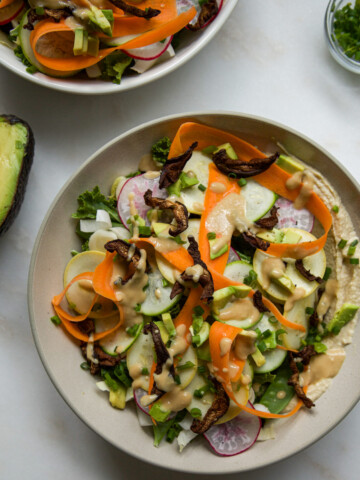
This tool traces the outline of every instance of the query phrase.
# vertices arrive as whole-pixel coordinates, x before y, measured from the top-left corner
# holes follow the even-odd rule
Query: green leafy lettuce
[[[102,73],[101,77],[105,80],[110,80],[114,83],[119,84],[121,83],[122,76],[127,67],[131,64],[132,58],[121,52],[114,52],[109,55],[100,62],[99,65]]]

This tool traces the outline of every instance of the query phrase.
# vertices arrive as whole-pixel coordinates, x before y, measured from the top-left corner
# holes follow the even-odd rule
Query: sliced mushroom
[[[272,229],[276,226],[278,222],[278,218],[277,213],[278,207],[275,206],[274,205],[270,211],[270,216],[264,217],[255,222],[256,225],[262,228],[271,230]]]
[[[159,185],[161,189],[166,188],[175,183],[178,179],[183,169],[187,162],[191,157],[194,150],[197,146],[199,142],[194,142],[184,153],[177,157],[174,157],[167,160],[164,165],[160,176]]]
[[[217,381],[214,377],[209,377],[214,386],[216,390],[215,398],[211,406],[207,412],[202,420],[194,419],[191,426],[191,430],[195,433],[200,434],[204,433],[226,413],[229,407],[230,401],[221,383]]]
[[[55,23],[59,23],[61,19],[66,18],[72,15],[72,11],[68,8],[62,9],[56,9],[44,8],[44,12],[40,14],[36,13],[36,9],[32,9],[28,12],[27,17],[27,22],[23,28],[32,31],[34,28],[34,23],[41,20],[52,18]]]
[[[261,250],[265,251],[269,248],[270,244],[270,243],[254,235],[249,231],[247,232],[243,232],[242,235],[243,239],[250,245],[254,248],[257,248]]]
[[[107,251],[111,252],[116,252],[120,257],[129,262],[129,268],[126,277],[122,280],[122,284],[124,284],[133,276],[138,265],[141,257],[141,253],[139,249],[134,244],[130,244],[122,240],[118,239],[107,242],[104,246]]]
[[[188,211],[186,207],[182,203],[177,201],[175,202],[166,199],[162,199],[157,197],[153,197],[150,189],[145,192],[144,196],[145,204],[153,208],[158,208],[162,210],[171,210],[173,214],[174,218],[176,222],[176,226],[171,225],[169,232],[171,236],[175,237],[185,231],[188,227]]]
[[[243,161],[239,159],[231,159],[227,154],[226,149],[222,149],[212,155],[212,159],[219,170],[226,175],[232,174],[236,176],[236,178],[246,178],[254,176],[264,172],[276,161],[279,156],[279,152],[267,158],[255,158],[248,161]]]
[[[209,0],[205,3],[203,3],[196,24],[187,24],[187,28],[192,31],[197,31],[201,29],[213,18],[217,15],[218,11],[218,5],[216,0]]]
[[[256,290],[253,296],[253,303],[254,305],[260,313],[268,312],[270,310],[263,304],[262,293],[258,290]]]
[[[189,244],[188,251],[194,261],[194,265],[201,265],[202,271],[198,277],[197,281],[203,288],[202,295],[201,293],[200,299],[204,301],[210,302],[213,298],[214,288],[213,279],[211,274],[207,268],[206,264],[202,261],[197,242],[193,236],[188,237]],[[171,293],[169,298],[174,298],[178,294],[184,291],[184,285],[177,280],[174,285]],[[194,281],[195,279],[193,274],[188,270],[193,267],[189,267],[180,275],[182,282]]]
[[[171,359],[170,355],[161,337],[160,330],[154,322],[150,322],[144,326],[143,331],[146,335],[150,333],[152,336],[153,341],[157,360],[155,372],[158,375],[162,373],[163,367],[167,361]],[[151,394],[155,394],[159,396],[165,393],[157,387],[155,381],[152,389]],[[172,364],[169,370],[171,375],[175,377],[174,365]]]
[[[137,17],[146,19],[148,20],[159,15],[161,12],[161,10],[155,9],[148,7],[144,10],[140,9],[139,8],[129,4],[122,0],[110,0],[111,3],[117,7],[124,11],[124,12]]]
[[[301,385],[300,386],[299,370],[295,358],[300,354],[298,353],[294,354],[293,352],[289,352],[289,364],[292,374],[288,381],[288,385],[293,386],[296,394],[298,398],[302,400],[305,406],[309,409],[315,405],[312,400],[307,397]]]
[[[320,284],[324,281],[321,277],[313,275],[310,271],[306,269],[303,263],[303,259],[297,259],[295,262],[295,266],[298,271],[306,280],[311,281],[309,282],[315,281]]]

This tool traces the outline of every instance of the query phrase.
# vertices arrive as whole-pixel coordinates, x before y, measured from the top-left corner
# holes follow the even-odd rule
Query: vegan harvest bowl
[[[216,453],[225,456],[237,455],[250,448],[255,441],[273,438],[276,420],[293,416],[303,407],[310,409],[331,384],[345,358],[344,346],[351,343],[356,321],[359,280],[358,240],[348,213],[331,185],[318,172],[295,157],[276,153],[265,153],[230,133],[195,122],[187,122],[180,125],[173,139],[163,137],[153,145],[151,153],[141,158],[138,171],[115,178],[108,197],[98,187],[80,194],[78,200],[76,233],[82,238],[82,252],[73,251],[64,273],[64,290],[51,300],[56,314],[50,319],[78,341],[85,360],[80,367],[98,377],[97,387],[108,394],[111,406],[121,410],[134,399],[140,426],[152,428],[156,447],[164,439],[177,442],[181,451],[196,437],[203,435]]]
[[[217,16],[223,5],[223,0],[200,1],[196,0],[150,0],[126,2],[121,0],[28,0],[0,0],[0,32],[2,41],[14,49],[14,53],[25,66],[29,74],[39,72],[51,77],[61,78],[74,76],[109,81],[119,84],[123,76],[133,73],[142,74],[154,65],[174,57],[177,46],[181,41],[180,37],[184,29],[193,32],[205,29]]]

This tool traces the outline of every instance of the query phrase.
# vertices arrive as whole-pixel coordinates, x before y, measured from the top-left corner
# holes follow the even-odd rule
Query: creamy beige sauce
[[[218,203],[217,203],[208,216],[206,222],[206,227],[207,231],[216,233],[218,237],[211,246],[211,252],[214,254],[218,253],[225,245],[228,245],[235,230],[235,229],[241,232],[247,231],[252,224],[246,217],[245,205],[245,200],[243,196],[235,193],[231,193]]]
[[[282,390],[280,391],[278,391],[276,395],[277,398],[280,399],[284,399],[286,395],[286,392]]]
[[[277,279],[282,277],[285,273],[285,265],[283,261],[279,258],[275,257],[269,257],[262,261],[261,268],[263,287],[265,290],[269,288],[272,279]]]
[[[166,411],[172,411],[177,412],[189,406],[192,400],[192,393],[182,390],[180,386],[175,386],[173,389],[161,397],[160,401],[162,408]]]
[[[287,299],[284,306],[284,312],[287,312],[291,310],[294,306],[296,302],[305,296],[306,292],[302,287],[296,287],[293,292]]]
[[[193,205],[194,210],[197,212],[203,212],[205,209],[204,205],[199,202],[194,202]]]
[[[158,252],[165,253],[178,250],[180,247],[175,241],[170,239],[164,238],[157,238],[153,237],[152,239],[152,243],[154,247]]]
[[[158,388],[163,391],[168,392],[172,391],[175,388],[176,384],[172,375],[170,375],[170,367],[171,367],[173,363],[171,358],[165,362],[165,363],[162,368],[162,370],[160,374],[154,374],[154,380]]]
[[[325,315],[332,304],[336,300],[338,289],[338,284],[337,280],[333,279],[329,279],[326,283],[325,290],[321,296],[316,311],[321,321]]]
[[[138,215],[138,211],[135,205],[135,195],[133,192],[129,192],[128,198],[130,209],[130,220],[133,227],[133,238],[138,240],[139,236],[139,225],[137,221],[135,220],[135,216]]]
[[[79,287],[80,287],[85,290],[90,292],[94,292],[93,285],[93,284],[91,280],[81,279],[83,280],[79,280],[78,283]]]
[[[145,272],[146,268],[146,250],[140,250],[141,254],[140,259],[135,272],[131,279],[129,280],[123,285],[116,286],[113,282],[121,276],[124,276],[125,271],[123,262],[114,262],[112,281],[118,302],[122,306],[124,313],[124,324],[125,328],[133,325],[142,323],[143,319],[142,314],[135,311],[135,308],[138,303],[143,303],[146,298],[146,293],[144,289],[148,282],[148,276]]]
[[[226,190],[226,185],[221,182],[212,182],[209,187],[212,192],[217,193],[224,193]]]
[[[223,356],[230,352],[232,344],[232,340],[229,338],[225,337],[220,340],[220,355]]]
[[[143,395],[140,400],[141,405],[144,407],[146,407],[150,405],[155,401],[156,401],[158,397],[156,394],[152,394],[150,395]]]
[[[221,321],[237,320],[241,320],[250,319],[254,322],[259,318],[260,314],[258,310],[254,305],[250,298],[242,298],[234,300],[236,301],[227,304],[225,308],[220,311],[219,317]]]
[[[176,330],[177,334],[172,343],[169,349],[168,349],[170,356],[172,359],[177,355],[183,354],[187,349],[188,345],[187,341],[185,337],[186,331],[186,327],[183,323],[176,328]]]
[[[308,369],[300,375],[304,386],[309,385],[313,385],[324,379],[327,379],[335,377],[339,371],[344,361],[345,357],[345,352],[343,348],[335,348],[327,351],[326,353],[314,356],[311,360]]]
[[[158,299],[162,298],[161,297],[162,292],[161,292],[160,288],[156,288],[154,294],[155,292],[155,297]]]
[[[99,363],[98,359],[94,357],[94,344],[93,335],[92,333],[89,337],[89,340],[86,347],[86,356],[88,360],[95,364],[97,364]]]
[[[132,385],[132,389],[141,388],[143,384],[143,379],[142,370],[143,366],[139,363],[134,363],[136,364],[131,365],[129,369],[129,373],[131,378],[133,379]]]
[[[160,172],[158,171],[148,171],[144,174],[144,178],[149,179],[154,179],[159,177],[160,176]]]
[[[144,172],[153,171],[151,172],[159,171],[161,167],[159,167],[153,159],[151,154],[147,154],[143,155],[139,163],[138,168],[141,171],[146,171]],[[160,174],[159,172],[158,175]]]
[[[301,246],[301,243],[297,245],[292,245],[292,258],[297,259],[302,259],[306,257],[314,254],[318,251],[317,247],[314,247],[307,249]]]
[[[187,275],[192,276],[192,281],[196,283],[199,282],[200,276],[203,275],[204,271],[204,269],[201,265],[197,264],[194,265],[186,268],[185,273]]]
[[[252,380],[250,375],[246,374],[242,374],[240,378],[240,380],[241,384],[245,385],[245,386],[250,384]]]
[[[286,182],[286,187],[290,190],[295,190],[301,186],[300,191],[294,202],[294,208],[301,209],[305,207],[313,192],[314,184],[314,178],[312,174],[306,169],[302,171],[297,172],[290,177]]]
[[[239,371],[239,367],[240,368],[237,364],[233,362],[229,362],[229,370],[230,378],[231,380],[235,378],[237,375]]]
[[[243,332],[238,335],[235,339],[234,344],[234,349],[235,357],[241,360],[246,360],[249,355],[253,354],[256,350],[255,342],[257,338],[256,332],[250,331],[246,331],[248,332]]]

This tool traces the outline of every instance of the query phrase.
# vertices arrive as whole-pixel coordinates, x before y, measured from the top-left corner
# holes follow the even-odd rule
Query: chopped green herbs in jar
[[[342,8],[336,11],[334,15],[333,31],[334,39],[343,51],[346,56],[356,61],[360,61],[360,0],[356,0],[354,7],[350,2]]]

